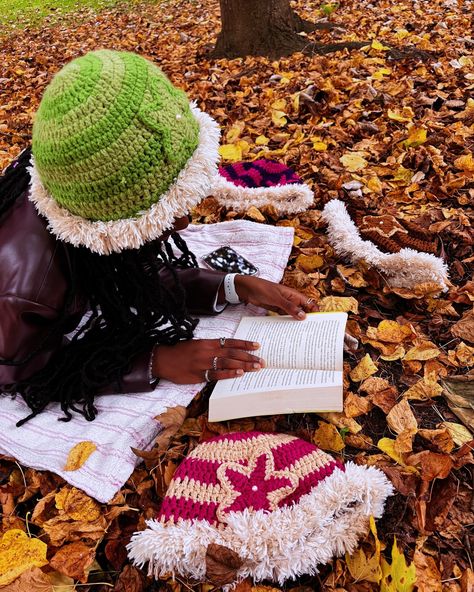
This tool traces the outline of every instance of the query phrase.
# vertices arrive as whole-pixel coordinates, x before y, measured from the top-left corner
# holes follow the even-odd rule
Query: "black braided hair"
[[[71,265],[72,275],[62,314],[37,348],[22,360],[0,360],[0,364],[21,365],[40,353],[45,343],[64,334],[72,303],[79,293],[87,300],[90,313],[86,321],[73,335],[70,342],[56,353],[45,367],[26,380],[8,386],[5,390],[10,393],[19,393],[31,409],[31,414],[16,424],[21,425],[44,410],[50,402],[58,401],[64,413],[63,422],[72,419],[72,411],[82,414],[89,422],[95,418],[97,411],[93,399],[101,390],[112,385],[120,392],[122,376],[130,369],[130,360],[137,355],[149,351],[156,344],[174,344],[181,340],[192,338],[197,322],[187,313],[184,290],[176,273],[177,268],[197,267],[196,259],[180,236],[174,232],[171,236],[175,249],[170,242],[152,241],[139,248],[105,256],[64,243]],[[0,218],[28,187],[29,177],[26,169],[30,159],[30,152],[26,151],[6,171],[0,182]],[[159,273],[167,274],[168,278],[165,283]]]

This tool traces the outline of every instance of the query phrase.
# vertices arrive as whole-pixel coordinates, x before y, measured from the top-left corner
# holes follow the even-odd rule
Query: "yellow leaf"
[[[408,338],[414,336],[414,332],[410,325],[401,325],[397,322],[392,320],[383,320],[378,325],[374,333],[370,327],[367,331],[367,337],[385,342],[398,344]]]
[[[383,185],[381,181],[380,181],[378,177],[371,177],[367,182],[367,188],[371,191],[378,194],[382,192],[383,190]]]
[[[358,302],[355,298],[351,297],[346,297],[329,296],[325,297],[318,303],[320,312],[353,312],[354,314],[358,314]]]
[[[401,122],[411,122],[415,114],[414,113],[411,107],[403,107],[401,113],[390,109],[388,109],[387,114],[390,119]]]
[[[363,580],[376,583],[380,582],[382,575],[379,559],[376,555],[366,556],[363,550],[359,548],[351,555],[346,554],[345,557],[346,563],[350,573],[356,582]]]
[[[402,40],[410,35],[409,31],[405,29],[398,29],[395,35],[396,38],[400,40]]]
[[[414,172],[413,171],[402,166],[400,166],[395,173],[393,177],[394,182],[395,181],[400,181],[405,183],[406,184],[410,183],[411,180],[414,174]]]
[[[387,68],[381,68],[372,74],[372,78],[375,80],[383,80],[385,75],[389,75],[391,74],[391,70]]]
[[[366,354],[360,361],[357,365],[350,373],[350,377],[354,382],[358,382],[362,381],[376,373],[378,369],[377,365],[373,362],[369,354]]]
[[[313,143],[313,149],[316,151],[326,151],[328,147],[328,145],[324,142],[320,141],[316,141],[314,142]]]
[[[364,157],[366,153],[360,152],[351,152],[345,154],[339,159],[343,166],[350,172],[355,172],[363,169],[367,167],[368,162]]]
[[[444,422],[440,424],[440,425],[448,430],[453,440],[456,445],[461,446],[473,439],[473,436],[469,430],[464,426],[460,424],[452,422]]]
[[[219,153],[221,157],[225,160],[234,161],[238,161],[242,159],[242,150],[238,145],[234,144],[224,144],[219,147]]]
[[[418,472],[415,467],[406,465],[402,457],[396,448],[396,440],[389,438],[382,438],[377,442],[377,447],[394,460],[400,465],[404,467],[407,472],[411,472],[416,473]]]
[[[398,549],[396,538],[395,536],[391,554],[392,558],[392,563],[390,564],[382,557],[382,573],[383,575],[381,583],[380,592],[412,592],[414,588],[416,580],[416,568],[414,563],[407,565],[404,555]]]
[[[438,357],[441,353],[439,349],[432,343],[428,341],[425,341],[414,347],[410,348],[403,359],[407,361],[413,360],[424,361]]]
[[[427,137],[427,133],[426,129],[413,126],[410,130],[408,137],[402,144],[406,147],[416,147],[421,145],[426,142]]]
[[[255,140],[255,144],[258,145],[266,145],[268,144],[270,140],[264,135],[259,135]]]
[[[73,471],[79,469],[86,462],[89,457],[97,448],[96,444],[91,441],[82,441],[77,444],[70,450],[66,464],[64,468],[65,471]]]
[[[226,135],[227,143],[232,144],[236,142],[245,128],[245,123],[240,121],[239,121],[235,123],[234,123],[229,130]]]
[[[390,48],[384,45],[375,39],[374,39],[371,44],[371,48],[376,50],[383,51],[388,51]]]
[[[335,426],[331,424],[323,422],[318,422],[318,427],[315,431],[312,438],[314,443],[322,449],[330,451],[339,452],[345,447],[344,441]]]
[[[425,400],[430,398],[435,397],[440,395],[443,389],[436,381],[430,380],[424,377],[402,394],[408,399],[417,400]]]
[[[272,110],[272,120],[274,124],[278,127],[283,127],[287,122],[285,108],[286,110],[286,102],[283,98],[273,102],[271,106]]]
[[[455,168],[468,172],[474,172],[474,159],[472,153],[458,157],[454,162]]]
[[[252,205],[246,210],[245,215],[250,218],[258,222],[266,222],[266,220],[264,216],[260,211],[259,209]]]
[[[402,345],[398,345],[393,351],[393,352],[382,354],[381,353],[380,358],[386,361],[395,361],[403,358],[405,354],[405,349]]]
[[[34,566],[41,567],[49,563],[46,558],[47,550],[47,545],[43,542],[36,538],[30,538],[24,531],[17,529],[12,529],[5,532],[0,540],[0,586],[4,586],[12,582],[24,572]]]
[[[296,260],[296,266],[303,271],[307,273],[310,273],[321,267],[324,263],[323,258],[319,255],[314,255],[308,256],[303,254],[299,254]]]
[[[100,517],[101,513],[100,507],[98,503],[82,491],[74,487],[65,486],[55,496],[55,504],[57,509],[61,510],[70,518],[75,521],[92,522],[96,520]]]

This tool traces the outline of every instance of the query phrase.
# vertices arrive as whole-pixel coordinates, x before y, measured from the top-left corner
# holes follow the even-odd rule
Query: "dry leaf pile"
[[[155,583],[127,562],[125,547],[132,533],[154,515],[180,460],[202,440],[233,429],[289,432],[312,441],[341,458],[381,468],[393,483],[397,494],[388,501],[386,513],[354,554],[322,567],[319,575],[288,584],[286,589],[299,592],[311,590],[473,592],[474,523],[472,434],[474,430],[474,290],[473,271],[474,127],[474,57],[470,32],[473,3],[465,0],[377,2],[347,0],[335,9],[302,2],[296,6],[302,16],[314,20],[328,15],[338,27],[308,37],[318,41],[369,40],[361,50],[312,57],[298,54],[275,62],[262,58],[208,61],[204,55],[218,28],[217,0],[174,1],[124,6],[97,14],[82,13],[79,23],[45,23],[42,28],[0,38],[3,60],[0,70],[0,169],[29,142],[32,117],[46,84],[62,64],[79,54],[103,46],[139,52],[156,60],[174,81],[219,121],[223,129],[221,155],[226,162],[265,156],[291,164],[315,192],[315,208],[291,219],[279,219],[271,207],[247,210],[245,217],[262,223],[295,227],[295,241],[284,282],[315,298],[321,309],[349,311],[348,331],[360,341],[359,350],[345,358],[345,412],[316,415],[280,416],[210,425],[206,419],[206,393],[200,394],[187,411],[178,407],[158,419],[166,426],[150,452],[135,451],[145,460],[108,505],[99,504],[52,473],[30,470],[7,458],[0,459],[0,496],[3,536],[0,542],[0,591],[72,590],[79,581],[81,590],[126,592],[198,590],[208,592],[215,587],[167,579]],[[334,257],[319,212],[329,199],[338,197],[356,205],[367,215],[391,214],[410,229],[421,228],[449,264],[452,286],[441,295],[434,284],[422,284],[410,290],[390,288],[379,274],[362,263],[355,266]],[[210,223],[237,217],[208,197],[194,212],[195,221]],[[95,443],[85,442],[71,452],[67,470],[75,470],[94,453]],[[222,572],[232,569],[231,558],[220,557],[217,549],[208,560]],[[398,59],[388,55],[388,46],[423,50]],[[270,592],[278,588],[242,582],[236,590]]]

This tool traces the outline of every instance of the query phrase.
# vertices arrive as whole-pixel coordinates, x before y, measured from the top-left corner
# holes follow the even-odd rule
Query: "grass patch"
[[[31,26],[38,26],[47,18],[53,20],[62,20],[62,18],[72,13],[76,13],[84,9],[88,9],[99,10],[109,8],[124,0],[0,0],[0,30],[9,30]]]

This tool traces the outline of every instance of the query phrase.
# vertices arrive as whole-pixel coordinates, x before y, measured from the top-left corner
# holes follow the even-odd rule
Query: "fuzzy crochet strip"
[[[328,234],[330,243],[338,255],[349,258],[353,262],[360,260],[366,261],[369,265],[378,269],[385,274],[390,285],[394,287],[412,288],[423,282],[435,282],[445,291],[447,290],[448,272],[446,264],[439,258],[431,254],[421,253],[409,248],[403,248],[398,253],[386,254],[379,250],[373,243],[362,239],[356,226],[350,217],[343,202],[339,200],[331,200],[325,207],[322,213],[322,217],[328,225]]]

